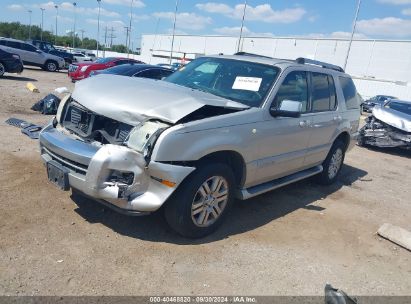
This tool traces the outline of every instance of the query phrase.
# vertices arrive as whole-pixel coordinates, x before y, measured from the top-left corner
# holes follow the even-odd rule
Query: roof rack
[[[244,52],[238,52],[233,55],[246,56],[260,57],[264,58],[273,59],[272,57],[256,54]]]
[[[306,58],[305,58],[300,57],[299,59],[298,57],[295,61],[300,64],[308,64],[320,66],[323,68],[331,69],[336,71],[343,72],[344,74],[344,69],[339,66],[323,62]]]

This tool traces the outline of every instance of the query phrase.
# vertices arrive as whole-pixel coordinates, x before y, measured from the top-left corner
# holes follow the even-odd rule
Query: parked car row
[[[8,52],[19,55],[25,66],[26,65],[35,66],[40,67],[45,70],[52,72],[56,71],[65,67],[65,61],[63,58],[43,51],[31,44],[23,41],[9,38],[0,37],[0,49]]]
[[[35,46],[42,51],[46,53],[60,57],[64,59],[65,63],[65,68],[68,68],[69,64],[70,64],[75,61],[73,54],[64,50],[59,49],[55,48],[55,46],[49,42],[38,40],[30,40],[26,41],[28,42]]]
[[[84,79],[89,77],[91,72],[101,70],[120,65],[133,63],[138,64],[143,62],[136,60],[127,58],[117,57],[109,57],[105,58],[100,58],[93,62],[86,62],[74,64],[70,64],[68,71],[68,75],[73,82]]]

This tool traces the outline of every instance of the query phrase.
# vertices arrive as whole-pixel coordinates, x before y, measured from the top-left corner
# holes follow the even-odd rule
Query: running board
[[[245,189],[241,189],[238,193],[238,199],[245,200],[253,197],[270,191],[281,187],[298,181],[320,173],[323,171],[322,165],[319,165],[287,176],[255,186]]]

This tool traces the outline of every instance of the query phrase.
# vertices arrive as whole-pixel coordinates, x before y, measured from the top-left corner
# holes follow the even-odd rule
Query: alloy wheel
[[[191,214],[192,219],[195,225],[199,227],[207,227],[215,223],[222,214],[227,204],[229,192],[227,180],[221,176],[213,176],[208,179],[200,186],[195,195],[192,203]]]
[[[331,158],[329,165],[328,172],[328,177],[331,179],[333,179],[338,173],[341,167],[343,159],[343,151],[339,148],[335,150],[335,151]]]

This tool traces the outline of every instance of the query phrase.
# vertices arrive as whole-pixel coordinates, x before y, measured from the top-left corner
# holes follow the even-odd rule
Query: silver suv
[[[31,44],[19,40],[8,38],[4,38],[0,37],[0,48],[6,51],[19,55],[25,65],[37,66],[42,68],[48,71],[53,72],[64,67],[65,62],[63,58],[50,54],[44,52],[40,50]]]
[[[235,199],[244,200],[299,180],[315,175],[320,184],[330,184],[335,181],[343,163],[345,153],[355,141],[358,133],[360,112],[356,89],[352,80],[340,67],[308,59],[282,60],[247,54],[229,56],[210,56],[197,59],[162,81],[111,75],[99,75],[77,83],[73,93],[61,102],[56,117],[40,134],[41,156],[47,168],[48,178],[62,189],[78,191],[120,212],[135,215],[153,212],[164,206],[165,216],[170,226],[180,234],[189,237],[202,237],[214,231],[225,218]]]

